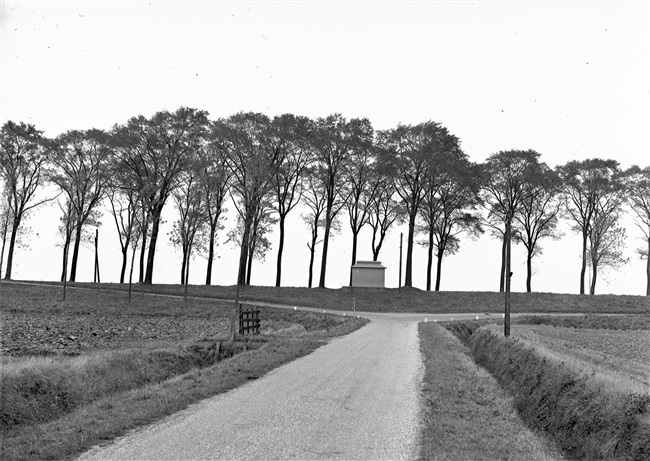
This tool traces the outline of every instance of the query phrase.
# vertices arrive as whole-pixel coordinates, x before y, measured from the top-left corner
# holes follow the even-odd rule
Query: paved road
[[[358,331],[335,340],[311,354],[277,369],[260,379],[232,391],[204,401],[163,421],[82,456],[84,461],[114,459],[373,459],[411,459],[416,458],[419,414],[419,390],[422,368],[416,322],[424,316],[366,314],[374,320]]]

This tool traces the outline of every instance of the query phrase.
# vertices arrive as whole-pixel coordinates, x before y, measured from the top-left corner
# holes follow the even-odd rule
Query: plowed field
[[[549,350],[578,360],[593,366],[599,371],[612,372],[623,375],[641,384],[650,385],[650,332],[642,330],[633,331],[615,330],[566,328],[541,325],[519,325],[513,335],[540,345]]]

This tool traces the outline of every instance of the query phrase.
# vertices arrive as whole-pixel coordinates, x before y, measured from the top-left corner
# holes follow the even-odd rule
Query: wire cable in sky
[[[595,117],[601,110],[610,97],[628,75],[639,59],[647,50],[649,45],[647,43],[636,56],[627,69],[617,81],[590,117],[558,157],[556,162],[559,164],[571,147]],[[570,155],[567,161],[571,160],[575,156],[576,152],[574,154]]]
[[[579,153],[582,154],[592,147],[595,142],[608,127],[601,128],[608,120],[610,117],[626,98],[632,89],[645,77],[642,72],[628,87],[625,93],[620,97],[616,103],[601,120],[598,124],[591,132],[589,136],[580,145],[569,158],[569,160],[576,157]],[[624,107],[630,104],[631,98],[628,99]],[[620,115],[620,111],[619,114],[615,116],[612,122],[616,120]],[[641,88],[639,87],[637,91]]]

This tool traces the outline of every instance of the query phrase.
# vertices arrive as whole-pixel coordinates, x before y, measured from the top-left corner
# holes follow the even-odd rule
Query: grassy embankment
[[[540,460],[563,459],[551,443],[525,427],[513,407],[512,400],[491,375],[473,362],[466,347],[448,331],[435,323],[421,323],[419,327],[420,341],[425,368],[423,395],[424,412],[422,425],[420,458],[428,460],[456,460],[487,459],[514,460]]]
[[[478,322],[450,323],[449,328],[467,343],[477,363],[486,368],[513,397],[515,406],[524,421],[535,430],[545,431],[571,459],[648,459],[650,455],[650,396],[647,383],[639,382],[633,374],[626,376],[620,363],[626,360],[624,351],[616,352],[617,346],[605,343],[619,338],[619,346],[628,342],[625,329],[648,329],[648,316],[602,318],[593,317],[577,318],[537,318],[534,323],[554,325],[557,329],[551,333],[539,329],[531,336],[535,328],[513,325],[511,337],[507,339],[502,336],[500,325],[483,326]],[[603,347],[599,348],[597,344],[589,344],[592,353],[585,353],[587,341],[580,344],[581,333],[574,328],[591,328],[593,333],[585,335],[593,343],[596,338],[603,338]],[[586,360],[587,355],[603,358],[596,363],[594,359]],[[574,347],[567,347],[573,337],[577,338]],[[638,335],[637,340],[647,341],[647,336]],[[566,343],[558,340],[557,335],[562,335]],[[608,325],[618,331],[605,330]]]
[[[20,351],[1,358],[0,417],[1,444],[0,459],[69,459],[94,445],[121,435],[133,428],[156,420],[187,407],[190,403],[224,392],[261,376],[275,367],[309,353],[324,343],[327,338],[352,331],[363,324],[363,320],[269,308],[262,308],[262,336],[228,344],[218,337],[183,337],[183,330],[174,337],[169,331],[160,331],[156,337],[139,343],[127,342],[122,344],[119,337],[109,337],[110,350],[104,340],[98,348],[89,343],[81,354],[67,355],[65,350],[45,356],[21,356]],[[207,325],[223,320],[227,332],[227,315],[233,306],[213,301],[190,300],[186,307],[182,300],[149,296],[136,298],[128,305],[123,295],[85,290],[70,290],[67,302],[61,302],[58,289],[45,286],[35,287],[2,283],[0,287],[0,308],[3,343],[10,342],[8,320],[12,314],[27,318],[25,326],[45,315],[63,314],[74,319],[75,334],[80,335],[100,319],[117,317],[127,324],[165,316],[171,317],[170,325],[190,318]],[[14,338],[19,346],[22,338]]]
[[[240,297],[244,301],[255,301],[326,309],[351,311],[356,303],[357,311],[382,312],[463,313],[502,313],[504,309],[503,293],[489,292],[428,292],[414,288],[390,289],[366,292],[362,291],[351,292],[340,289],[328,289],[293,287],[272,287],[250,286],[241,288]],[[567,294],[543,293],[511,293],[512,313],[616,313],[627,314],[650,313],[650,303],[646,297],[625,295],[600,295],[590,296]],[[189,296],[223,299],[234,299],[236,286],[215,286],[193,285],[188,287]],[[181,285],[134,286],[137,297],[141,293],[158,293],[182,296],[184,291]],[[126,286],[118,284],[101,284],[106,289],[127,290]],[[93,284],[78,283],[73,286],[93,287]]]

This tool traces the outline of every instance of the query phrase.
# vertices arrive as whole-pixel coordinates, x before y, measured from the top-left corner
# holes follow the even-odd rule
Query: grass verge
[[[460,460],[481,459],[540,460],[563,459],[552,444],[528,430],[522,423],[513,407],[512,399],[485,370],[475,365],[469,357],[467,348],[449,332],[434,323],[419,323],[420,342],[425,366],[423,395],[424,409],[420,458],[430,460]]]
[[[171,377],[185,373],[196,367],[204,367],[232,356],[252,345],[244,343],[221,344],[214,341],[201,346],[148,350],[129,350],[109,351],[74,357],[34,357],[23,360],[16,359],[12,360],[3,359],[1,375],[2,379],[1,388],[2,405],[0,409],[0,430],[3,434],[11,430],[18,430],[20,426],[50,421],[101,398],[165,380]]]
[[[650,395],[622,391],[598,380],[593,375],[569,366],[563,361],[541,353],[529,345],[511,338],[505,339],[492,328],[479,328],[471,335],[468,344],[477,363],[489,370],[512,395],[517,409],[524,420],[533,428],[546,431],[572,459],[613,459],[638,460],[650,458]]]
[[[127,433],[130,429],[156,421],[163,417],[181,410],[198,401],[227,391],[263,375],[274,368],[311,352],[324,343],[313,340],[277,340],[263,344],[259,349],[245,352],[205,368],[195,369],[159,383],[102,398],[89,405],[81,407],[54,421],[25,427],[19,431],[11,431],[4,434],[1,455],[2,460],[72,459],[84,451],[96,445]]]

